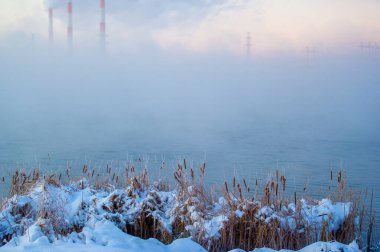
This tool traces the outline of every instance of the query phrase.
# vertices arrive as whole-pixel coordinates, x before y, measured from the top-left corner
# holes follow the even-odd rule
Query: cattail
[[[5,182],[5,177],[2,177],[2,182]]]
[[[294,204],[297,205],[297,194],[298,193],[294,192]]]
[[[341,181],[341,177],[342,173],[340,170],[338,173],[338,183],[342,182]]]
[[[184,168],[187,169],[186,160],[184,158],[183,162],[184,164]]]
[[[112,181],[114,181],[115,175],[115,174],[114,172],[112,179]]]
[[[245,179],[243,177],[243,182],[246,189],[247,189],[247,184]]]
[[[202,176],[203,174],[204,176],[205,170],[205,162],[203,162],[200,168]]]
[[[225,180],[225,188],[227,193],[229,193],[228,186],[227,182]]]
[[[174,172],[174,177],[176,181],[180,184],[181,184],[181,182],[179,178],[179,174],[176,172]]]
[[[266,199],[267,206],[268,205],[270,204],[270,191],[268,185],[268,183],[265,189]]]
[[[276,198],[278,195],[278,183],[276,183]]]
[[[91,177],[95,176],[94,175],[95,170],[93,170],[92,173]]]
[[[240,184],[237,185],[237,186],[241,201],[243,201],[243,196]]]
[[[117,176],[116,179],[116,183],[118,183],[119,176]]]
[[[60,172],[58,180],[62,180],[61,179],[62,174]]]
[[[333,171],[331,169],[330,174],[330,179],[332,182],[333,178]]]
[[[233,180],[233,187],[235,190],[236,184],[236,179],[234,175]]]
[[[190,168],[190,172],[192,180],[193,184],[195,180],[195,177],[194,172],[192,168]]]
[[[133,182],[134,180],[134,186],[136,189],[140,189],[141,187],[141,186],[136,177],[135,176]]]

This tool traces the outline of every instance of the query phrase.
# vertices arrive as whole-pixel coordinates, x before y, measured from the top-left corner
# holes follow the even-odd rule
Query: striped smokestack
[[[53,22],[53,9],[51,6],[49,9],[49,39],[50,43],[53,43],[54,37]]]
[[[99,0],[100,12],[100,22],[99,26],[100,38],[100,44],[102,52],[105,52],[106,48],[106,29],[105,12],[105,0]]]
[[[73,19],[72,15],[73,13],[73,9],[72,0],[68,0],[67,5],[68,23],[67,29],[67,33],[68,45],[69,51],[71,51],[73,46]]]

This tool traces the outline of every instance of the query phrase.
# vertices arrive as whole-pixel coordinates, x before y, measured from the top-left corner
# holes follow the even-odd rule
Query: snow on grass
[[[2,244],[0,251],[138,251],[203,251],[206,250],[190,238],[177,238],[191,235],[196,236],[200,234],[206,239],[220,239],[220,232],[233,213],[233,218],[242,219],[246,213],[244,204],[240,204],[238,209],[232,210],[229,202],[222,197],[217,201],[207,205],[197,197],[195,191],[192,187],[188,188],[189,197],[184,200],[179,197],[177,191],[160,191],[155,185],[137,189],[132,186],[128,186],[124,189],[116,189],[111,186],[99,189],[89,186],[85,179],[78,182],[60,186],[40,181],[34,185],[26,195],[15,195],[6,201],[2,209],[0,217],[0,236]],[[302,200],[296,206],[292,203],[285,205],[279,210],[272,206],[261,206],[261,202],[247,202],[259,208],[255,215],[256,219],[269,223],[276,219],[284,229],[302,232],[302,227],[299,231],[296,224],[299,219],[319,232],[326,223],[329,232],[336,231],[342,226],[350,211],[351,203],[335,203],[328,199],[324,199],[318,202]],[[146,238],[152,237],[150,233],[145,235],[142,227],[140,231],[133,229],[144,225],[157,225],[144,229],[157,231],[163,240],[167,234],[173,234],[174,224],[177,219],[188,219],[182,223],[189,223],[182,232],[172,239],[166,239],[172,243],[165,245],[158,240],[152,238],[144,240],[127,234],[128,228]],[[300,251],[360,251],[355,243],[344,245],[336,242],[330,243],[317,242]],[[153,223],[135,223],[140,221],[144,222],[147,218],[154,219]],[[254,251],[268,252],[273,250],[267,249],[258,249]]]

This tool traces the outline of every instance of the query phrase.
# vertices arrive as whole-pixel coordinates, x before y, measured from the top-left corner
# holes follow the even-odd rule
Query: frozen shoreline
[[[57,240],[51,243],[47,237],[43,235],[39,227],[35,225],[31,226],[29,230],[29,234],[18,238],[10,242],[4,246],[0,247],[0,251],[18,252],[19,251],[41,252],[48,251],[64,252],[69,251],[77,252],[84,251],[121,252],[159,251],[168,252],[183,251],[184,249],[188,252],[202,252],[207,250],[189,238],[182,238],[175,240],[170,245],[165,245],[156,239],[152,239],[145,240],[124,233],[109,221],[101,221],[96,223],[93,228],[87,227],[79,234],[71,234],[68,238]],[[307,252],[324,251],[339,252],[343,251],[348,252],[354,252],[361,251],[355,242],[346,245],[336,242],[316,242],[298,251]],[[276,251],[268,248],[260,248],[252,251],[259,252],[271,252]],[[244,251],[239,249],[230,250],[237,252]],[[280,250],[284,252],[293,250]],[[14,243],[17,242],[17,247]]]
[[[118,189],[112,184],[91,185],[90,181],[83,178],[78,181],[63,184],[53,176],[41,176],[34,171],[33,176],[18,173],[13,177],[15,194],[3,203],[0,218],[0,237],[3,245],[0,251],[49,251],[53,249],[58,251],[70,248],[70,251],[90,251],[94,250],[107,251],[177,251],[185,246],[188,251],[225,250],[229,246],[229,250],[243,246],[253,249],[258,247],[287,248],[291,247],[305,251],[312,251],[324,249],[335,251],[360,251],[356,241],[347,246],[337,242],[316,242],[322,240],[330,240],[334,237],[346,237],[345,229],[349,228],[353,220],[353,202],[334,202],[330,199],[315,200],[311,199],[300,199],[295,203],[284,199],[278,192],[278,185],[286,181],[268,183],[265,194],[276,192],[276,196],[267,195],[260,201],[244,197],[239,183],[235,192],[230,192],[226,183],[226,195],[217,199],[207,198],[202,184],[197,184],[193,176],[192,183],[181,173],[176,173],[175,178],[180,186],[174,191],[165,191],[165,185],[160,182],[149,183],[146,174],[131,177],[126,187]],[[240,243],[230,243],[224,239],[240,239]],[[251,239],[263,239],[260,243],[249,244]],[[280,240],[273,242],[271,236],[284,236]],[[262,232],[256,236],[246,236],[248,232]],[[271,251],[270,248],[258,251]],[[353,241],[345,238],[347,243]]]

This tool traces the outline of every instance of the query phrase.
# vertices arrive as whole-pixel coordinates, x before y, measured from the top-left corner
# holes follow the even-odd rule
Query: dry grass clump
[[[39,169],[34,169],[32,173],[28,175],[27,175],[25,171],[20,170],[16,169],[15,173],[12,175],[11,184],[10,194],[11,196],[17,194],[24,194],[28,192],[31,187],[33,187],[40,178],[41,175]]]

